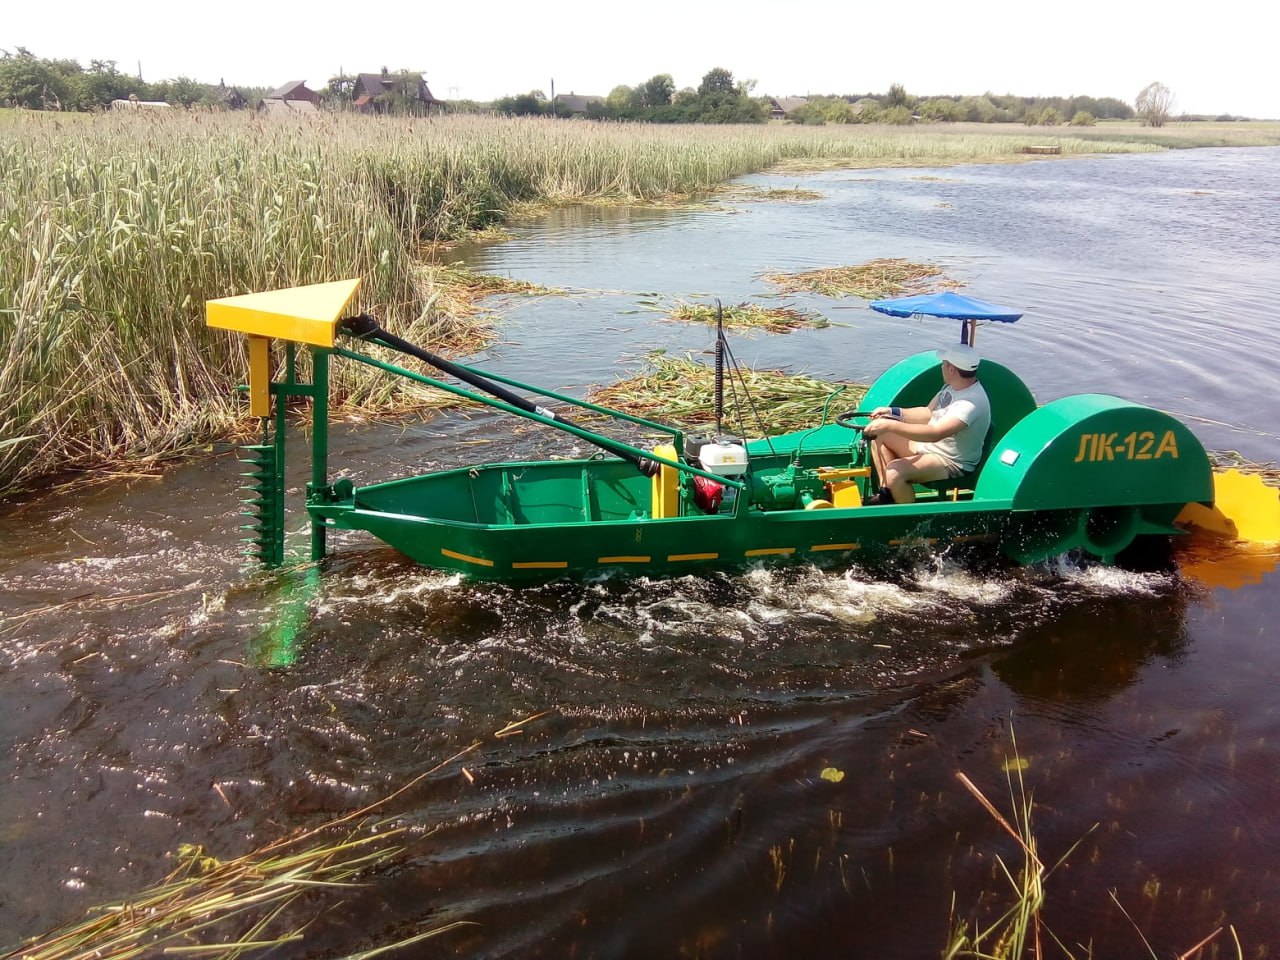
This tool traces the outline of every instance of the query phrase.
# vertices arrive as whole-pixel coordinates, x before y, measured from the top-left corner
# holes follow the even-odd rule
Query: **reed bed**
[[[807,328],[824,328],[830,326],[829,320],[819,313],[778,306],[768,306],[746,302],[728,306],[719,309],[703,304],[680,302],[668,314],[668,319],[678,322],[691,322],[715,325],[722,316],[725,328],[779,334]]]
[[[0,493],[57,470],[156,457],[236,430],[244,409],[232,390],[246,367],[240,338],[203,327],[205,299],[356,276],[365,280],[355,309],[372,311],[407,338],[435,345],[457,339],[460,319],[451,313],[446,286],[418,263],[423,247],[494,227],[531,206],[578,201],[662,201],[704,195],[729,178],[794,161],[863,165],[1009,158],[1038,135],[956,134],[907,128],[675,127],[462,116],[399,120],[341,115],[286,118],[172,112],[168,115],[110,114],[66,120],[21,113],[8,118],[0,155],[0,451]],[[394,407],[417,392],[378,383],[376,372],[339,365],[334,382],[337,403]],[[1063,152],[1153,150],[1151,144],[1067,140]]]
[[[780,370],[746,368],[725,379],[725,404],[736,412],[727,422],[737,425],[741,433],[756,436],[774,434],[817,425],[825,402],[837,392],[842,409],[853,409],[866,391],[866,385],[834,383]],[[592,402],[687,429],[702,428],[715,423],[713,368],[690,357],[655,353],[648,356],[646,366],[639,374],[593,390],[589,397]]]
[[[856,296],[868,300],[961,287],[961,282],[946,277],[941,268],[933,264],[912,262],[904,259],[883,258],[852,266],[825,268],[791,274],[767,273],[761,278],[788,292],[813,292],[830,297]]]

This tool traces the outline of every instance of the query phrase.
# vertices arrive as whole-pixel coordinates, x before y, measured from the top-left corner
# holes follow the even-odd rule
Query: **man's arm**
[[[927,423],[931,415],[931,407],[912,407],[908,408],[881,406],[871,412],[872,418],[883,418],[897,420],[906,423]]]
[[[893,433],[908,439],[925,442],[935,442],[953,436],[967,425],[963,419],[955,415],[946,417],[935,423],[921,422],[910,422],[884,417],[873,420],[865,429],[864,435],[872,439],[884,433]]]

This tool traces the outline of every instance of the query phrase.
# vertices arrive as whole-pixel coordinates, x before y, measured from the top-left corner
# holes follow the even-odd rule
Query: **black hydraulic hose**
[[[414,357],[440,370],[521,410],[579,429],[585,429],[563,415],[541,406],[474,372],[392,334],[380,326],[376,319],[366,314],[343,318],[340,322],[340,330],[359,339],[375,341],[395,350]],[[648,458],[638,456],[609,442],[606,437],[594,442],[603,449],[633,463],[644,475],[651,476],[657,472],[658,464]]]

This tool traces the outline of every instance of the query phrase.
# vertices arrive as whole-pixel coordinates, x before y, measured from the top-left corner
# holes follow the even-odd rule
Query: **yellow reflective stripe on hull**
[[[489,567],[494,566],[493,561],[456,552],[442,547],[440,552],[444,555],[454,559],[460,560],[478,565]]]

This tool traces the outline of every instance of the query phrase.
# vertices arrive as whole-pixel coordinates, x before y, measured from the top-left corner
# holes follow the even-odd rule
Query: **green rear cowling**
[[[1179,421],[1160,411],[1106,395],[1088,394],[1063,398],[1040,407],[1013,426],[993,449],[975,487],[975,499],[1012,501],[1011,532],[1005,551],[1020,562],[1035,562],[1068,550],[1080,549],[1109,562],[1138,535],[1181,533],[1172,522],[1187,503],[1213,501],[1212,467],[1199,440]]]

